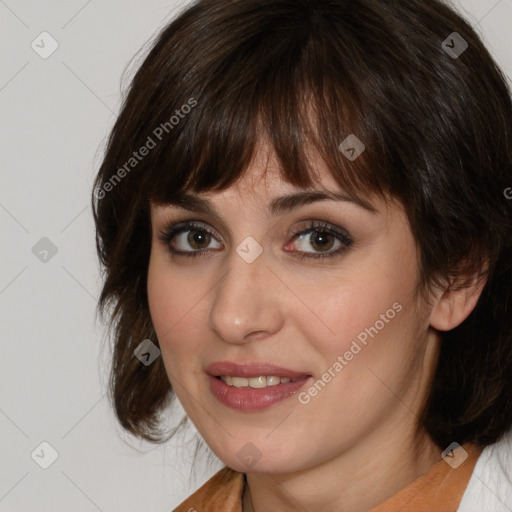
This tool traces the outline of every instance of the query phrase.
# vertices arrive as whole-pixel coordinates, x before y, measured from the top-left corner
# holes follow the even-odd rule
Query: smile
[[[296,381],[300,379],[290,379],[289,377],[269,376],[261,376],[248,378],[244,377],[221,375],[219,378],[229,386],[233,386],[237,388],[245,388],[249,387],[254,389],[258,389]]]

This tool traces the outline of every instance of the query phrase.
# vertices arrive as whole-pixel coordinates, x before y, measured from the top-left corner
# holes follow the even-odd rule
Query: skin
[[[220,218],[167,205],[151,205],[153,236],[147,287],[151,314],[169,379],[186,412],[213,452],[229,467],[247,474],[248,483],[243,501],[244,511],[282,510],[361,512],[375,507],[424,474],[441,459],[441,450],[424,430],[414,431],[430,384],[438,352],[439,331],[453,328],[472,311],[482,286],[455,292],[434,291],[428,304],[416,294],[419,255],[405,213],[397,202],[368,196],[376,214],[353,202],[328,200],[308,204],[278,216],[271,216],[266,206],[274,197],[300,191],[280,178],[278,163],[265,145],[261,147],[241,180],[225,191],[200,194],[211,201]],[[350,347],[357,335],[374,324],[397,302],[403,307],[358,353],[306,406],[294,396],[262,411],[236,411],[220,403],[210,391],[205,366],[216,361],[263,361],[311,374],[316,382]],[[207,256],[173,256],[157,234],[170,221],[175,222],[198,220],[212,229],[222,243],[211,240]],[[310,219],[323,220],[348,231],[354,242],[339,256],[321,259],[298,259],[300,252],[321,253],[308,233],[301,242],[289,232],[289,228],[305,228]],[[249,235],[261,245],[263,253],[250,265],[237,254],[236,247]],[[249,469],[236,455],[250,441],[261,454],[261,459]],[[315,162],[319,181],[315,189],[340,190],[320,161]],[[178,249],[192,251],[196,248],[187,243],[184,235]]]

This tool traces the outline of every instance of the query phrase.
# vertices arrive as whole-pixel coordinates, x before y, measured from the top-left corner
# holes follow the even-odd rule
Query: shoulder
[[[242,512],[242,499],[245,483],[244,474],[235,471],[228,467],[225,467],[212,476],[209,480],[192,495],[177,507],[173,512],[216,512],[221,509],[224,512]]]
[[[480,512],[484,510],[495,512],[510,512],[512,508],[512,429],[496,443],[488,446],[482,452],[477,462],[457,512]]]

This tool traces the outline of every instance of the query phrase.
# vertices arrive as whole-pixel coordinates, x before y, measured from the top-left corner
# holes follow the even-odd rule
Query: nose
[[[282,285],[269,267],[264,252],[252,263],[247,262],[234,250],[228,262],[228,269],[226,274],[218,283],[213,292],[213,299],[209,316],[209,326],[225,341],[231,343],[245,343],[257,337],[265,337],[276,333],[281,329],[284,321],[284,303],[281,296],[282,290]]]

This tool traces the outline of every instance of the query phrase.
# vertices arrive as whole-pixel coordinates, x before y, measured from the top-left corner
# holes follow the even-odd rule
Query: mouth
[[[308,377],[308,376],[299,377],[299,378],[282,377],[275,375],[264,376],[264,375],[250,378],[238,376],[225,375],[216,376],[216,378],[221,380],[229,386],[244,389],[244,388],[261,389],[287,383],[299,381]]]
[[[253,363],[241,364],[230,362],[219,362],[208,366],[206,370],[209,379],[211,392],[221,403],[233,409],[252,411],[264,409],[285,400],[298,392],[313,377],[309,373],[297,371],[276,366],[272,364]]]
[[[213,377],[220,378],[229,385],[234,385],[237,387],[246,387],[248,386],[256,388],[265,387],[262,385],[275,385],[292,381],[311,376],[309,373],[289,369],[268,363],[251,362],[243,363],[237,363],[229,361],[221,361],[209,365],[206,369],[206,372]]]

